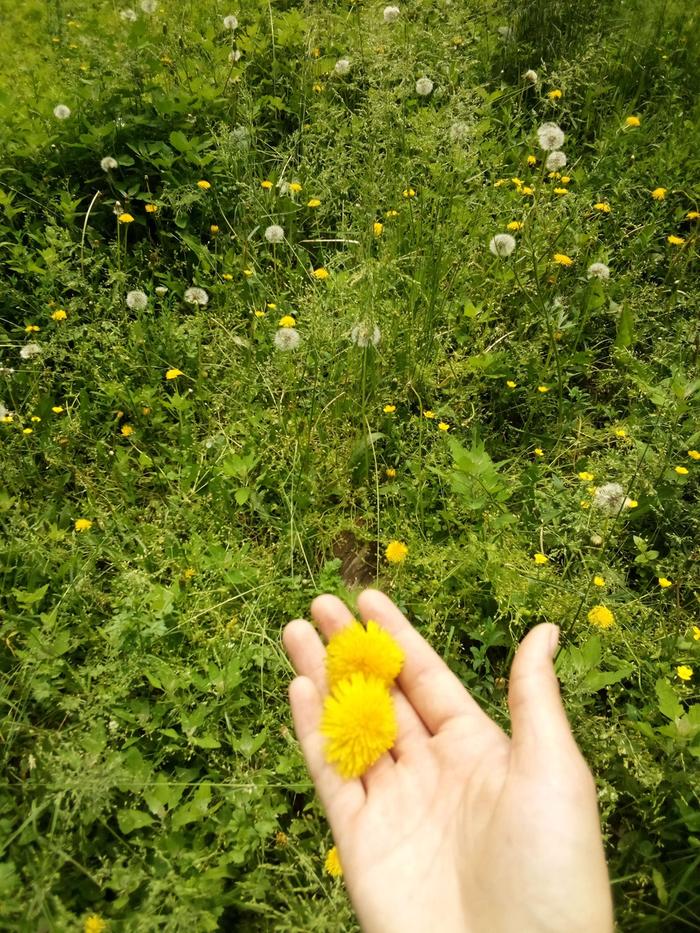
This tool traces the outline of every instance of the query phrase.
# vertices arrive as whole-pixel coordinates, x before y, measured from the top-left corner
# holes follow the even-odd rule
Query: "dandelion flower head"
[[[326,670],[330,688],[357,673],[380,680],[389,688],[400,673],[404,660],[404,653],[391,635],[374,621],[370,620],[366,624],[366,628],[355,620],[334,635],[328,643],[326,657]]]
[[[209,300],[208,294],[204,289],[194,286],[187,289],[184,293],[184,299],[187,303],[197,305],[203,307],[207,305]]]
[[[120,11],[120,17],[123,21],[130,22],[135,22],[137,19],[137,15],[135,11],[131,8],[127,8]]]
[[[277,244],[283,242],[285,234],[283,228],[279,225],[274,224],[267,227],[264,232],[265,239],[272,244]]]
[[[385,555],[387,560],[392,563],[400,563],[405,559],[408,553],[408,548],[405,543],[397,540],[391,540],[386,548]]]
[[[239,23],[237,16],[232,14],[224,17],[223,22],[224,27],[232,31],[238,27]]]
[[[350,72],[351,66],[350,60],[346,58],[342,58],[335,63],[334,70],[335,73],[341,76],[347,75]]]
[[[134,219],[133,215],[127,212],[123,212],[118,214],[117,219],[118,223],[125,224],[133,223]]]
[[[80,532],[84,532],[90,530],[93,524],[91,520],[83,518],[75,520],[74,527],[75,531]]]
[[[661,187],[656,187],[651,193],[652,198],[656,200],[664,200],[668,189]]]
[[[301,341],[301,336],[295,328],[287,327],[280,327],[276,332],[274,338],[274,343],[278,350],[285,352],[292,351],[298,348]]]
[[[325,860],[324,867],[325,870],[330,876],[335,878],[342,877],[343,871],[336,846],[333,846],[328,852]]]
[[[566,267],[573,265],[574,260],[566,254],[555,253],[553,257],[553,261],[557,264]]]
[[[182,371],[176,368],[172,368],[167,370],[165,376],[166,380],[173,380],[185,374]]]
[[[607,281],[610,276],[610,269],[606,264],[599,262],[595,262],[588,267],[587,274],[589,279],[596,278],[603,281]]]
[[[681,665],[676,668],[677,676],[684,681],[688,681],[692,679],[694,673],[693,668],[687,665]]]
[[[84,933],[103,933],[106,929],[106,923],[103,918],[96,914],[92,914],[85,919],[84,926]]]
[[[359,777],[394,745],[398,732],[396,716],[391,696],[384,683],[377,678],[367,677],[361,673],[357,673],[335,685],[325,702],[319,731],[327,739],[325,751],[326,760],[335,766],[343,778],[350,779]]]
[[[23,346],[20,350],[20,357],[25,360],[28,360],[42,352],[40,345],[35,343],[30,343]]]
[[[288,328],[292,328],[296,326],[296,322],[295,318],[290,315],[283,315],[278,322],[278,326]]]
[[[664,589],[672,586],[672,581],[665,577],[658,577],[658,583],[661,588]]]
[[[64,120],[69,118],[71,114],[70,108],[63,104],[59,104],[54,108],[53,113],[54,117],[60,120]]]
[[[350,338],[353,344],[361,348],[365,348],[371,345],[377,347],[381,339],[381,333],[380,329],[377,325],[366,322],[359,322],[354,324],[350,332]]]
[[[541,552],[537,552],[534,556],[534,560],[535,564],[540,565],[544,565],[549,562],[549,558],[545,554]]]
[[[417,94],[421,96],[428,96],[432,93],[434,86],[433,81],[425,75],[416,81],[415,89]]]
[[[538,128],[537,133],[539,144],[542,149],[546,151],[559,150],[563,144],[565,139],[565,134],[557,124],[553,122],[546,122]]]
[[[149,15],[155,13],[158,7],[158,0],[141,0],[140,7],[143,12]]]
[[[385,24],[390,24],[394,22],[399,18],[400,14],[400,10],[398,6],[386,6],[383,11],[383,20]]]
[[[105,172],[112,171],[118,167],[118,161],[111,156],[106,156],[100,160],[100,165],[101,169]]]
[[[67,312],[62,309],[58,309],[51,314],[51,319],[58,322],[66,320],[67,316]]]
[[[567,158],[564,152],[560,150],[554,150],[548,154],[545,165],[548,171],[556,171],[564,167],[567,163]]]
[[[595,605],[588,613],[588,621],[593,625],[599,628],[607,629],[614,625],[615,621],[614,613],[609,609],[602,605]]]
[[[502,233],[494,236],[491,240],[489,246],[491,253],[502,258],[510,256],[514,250],[516,245],[516,240],[512,235]]]
[[[626,118],[625,122],[626,126],[631,127],[640,127],[640,120],[637,116],[631,115]]]
[[[141,290],[132,290],[127,293],[126,298],[126,304],[131,309],[140,311],[145,310],[148,304],[148,296]]]
[[[528,69],[523,75],[524,80],[525,80],[532,84],[537,84],[538,80],[538,76],[536,71],[532,69]]]
[[[627,496],[622,486],[617,483],[607,483],[598,487],[595,491],[592,503],[594,507],[607,514],[612,515],[616,514],[622,509],[629,506],[630,500]]]

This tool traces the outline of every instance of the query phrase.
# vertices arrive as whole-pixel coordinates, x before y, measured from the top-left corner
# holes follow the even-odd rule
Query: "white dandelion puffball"
[[[159,286],[155,288],[155,293],[159,296],[161,297],[167,294],[169,289],[165,286]]]
[[[608,266],[601,262],[595,262],[590,265],[587,270],[588,279],[597,278],[604,281],[608,280],[610,276],[610,270]]]
[[[549,171],[556,171],[564,167],[567,163],[567,158],[564,152],[556,150],[551,152],[546,159],[546,169]]]
[[[532,69],[528,69],[523,75],[524,80],[529,81],[532,85],[537,84],[538,80],[538,76],[536,71]]]
[[[597,488],[592,501],[592,506],[610,515],[618,513],[622,508],[629,507],[631,500],[627,497],[623,488],[619,483],[607,483]]]
[[[28,360],[42,352],[40,345],[35,343],[30,343],[23,346],[20,350],[20,357],[24,360]]]
[[[537,133],[540,147],[546,151],[555,150],[559,150],[563,144],[565,137],[564,133],[556,123],[550,122],[546,122],[538,128]]]
[[[470,125],[464,121],[456,121],[450,126],[449,135],[451,142],[456,143],[463,143],[470,135]]]
[[[59,104],[54,108],[53,113],[54,117],[60,120],[64,120],[69,118],[71,116],[71,112],[70,108],[63,104]]]
[[[132,8],[128,8],[120,11],[120,18],[124,21],[135,22],[137,18],[136,12]]]
[[[209,300],[208,294],[204,289],[197,287],[189,287],[184,293],[184,300],[188,303],[203,307],[207,305]]]
[[[491,240],[489,246],[490,251],[495,255],[504,258],[511,255],[515,248],[516,244],[515,238],[509,234],[496,234]]]
[[[223,20],[224,27],[232,31],[238,27],[239,23],[237,16],[233,15],[227,15]]]
[[[153,14],[157,10],[158,4],[158,0],[141,0],[140,7],[143,12],[147,14]]]
[[[398,6],[386,6],[383,11],[383,20],[385,24],[390,24],[394,22],[399,18],[400,14],[400,10]]]
[[[416,93],[422,96],[428,96],[433,92],[434,85],[431,79],[425,76],[417,80],[415,85]]]
[[[275,224],[267,227],[264,233],[264,236],[267,241],[272,244],[277,244],[283,242],[285,236],[284,229],[280,226]]]
[[[334,72],[339,75],[343,76],[348,74],[351,68],[351,64],[350,59],[344,58],[337,61],[334,67]]]
[[[239,149],[244,150],[248,148],[250,144],[250,135],[248,130],[245,126],[238,124],[231,130],[230,137],[231,142]]]
[[[381,339],[381,332],[379,326],[366,322],[358,322],[351,328],[350,337],[352,343],[359,347],[365,348],[371,345],[377,347]]]
[[[141,290],[132,290],[127,293],[126,300],[126,304],[130,309],[140,311],[145,310],[148,304],[148,298],[145,292]]]
[[[242,51],[239,49],[234,49],[229,54],[229,62],[233,63],[237,62],[241,59],[242,55]]]
[[[106,156],[100,160],[100,165],[101,169],[105,172],[112,171],[118,167],[118,161],[111,156]]]
[[[287,327],[281,327],[276,332],[274,338],[275,346],[281,351],[285,352],[297,349],[301,341],[301,336],[295,328]]]

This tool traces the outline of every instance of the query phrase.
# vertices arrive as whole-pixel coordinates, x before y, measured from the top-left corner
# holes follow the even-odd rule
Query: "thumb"
[[[511,670],[508,699],[511,716],[512,732],[512,751],[517,757],[525,754],[530,761],[534,752],[538,758],[552,750],[560,754],[575,744],[561,699],[558,680],[554,671],[553,658],[558,645],[559,629],[555,624],[540,624],[530,630],[519,646]]]

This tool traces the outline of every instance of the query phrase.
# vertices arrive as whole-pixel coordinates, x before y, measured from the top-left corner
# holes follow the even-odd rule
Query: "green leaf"
[[[33,591],[25,590],[12,589],[12,594],[20,605],[26,607],[30,606],[41,601],[48,590],[49,586],[50,585],[46,584]]]
[[[169,140],[172,146],[180,152],[184,153],[189,151],[193,147],[182,131],[177,131],[177,130],[170,133]]]
[[[122,833],[128,834],[136,830],[153,824],[153,819],[149,814],[144,811],[123,809],[118,811],[117,816],[119,827]]]
[[[632,309],[629,305],[624,305],[619,318],[615,346],[619,348],[627,348],[633,343],[634,335],[634,317]]]
[[[655,688],[658,701],[658,707],[660,712],[670,720],[675,720],[683,714],[683,708],[673,688],[669,682],[662,678],[656,681]]]

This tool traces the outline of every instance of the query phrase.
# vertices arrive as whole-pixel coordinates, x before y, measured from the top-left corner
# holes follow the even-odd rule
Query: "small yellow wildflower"
[[[667,242],[672,245],[678,246],[682,245],[685,241],[684,237],[680,237],[675,235],[668,235],[667,238]]]
[[[506,386],[510,389],[514,389],[517,385],[516,381],[510,380],[506,380]]]
[[[694,449],[692,450],[687,451],[689,457],[690,457],[694,460],[700,460],[700,451]]]
[[[324,89],[324,85],[321,83],[317,82],[313,84],[312,89],[315,93],[321,93]]]
[[[287,328],[296,327],[296,322],[295,318],[290,315],[285,315],[279,319],[278,326]]]
[[[23,434],[28,435],[34,433],[32,428],[27,428],[23,429]]]
[[[614,612],[602,605],[596,605],[588,612],[588,621],[595,626],[604,629],[610,628],[615,622]]]
[[[288,843],[288,838],[287,834],[282,831],[278,831],[275,835],[275,845],[280,848],[286,847]]]
[[[640,120],[637,116],[631,115],[626,118],[625,122],[626,126],[631,127],[640,127]]]
[[[96,914],[92,914],[85,919],[84,926],[84,933],[103,933],[106,928],[106,923],[103,918]]]
[[[534,449],[534,455],[537,457],[542,457],[544,456],[544,452],[542,448],[538,447]]]
[[[197,187],[198,187],[202,190],[207,190],[211,188],[211,184],[209,181],[205,180],[199,180],[197,183]]]
[[[250,268],[248,267],[243,269],[243,275],[247,277],[250,277],[254,275],[254,271]]]
[[[696,210],[690,210],[686,215],[686,219],[691,220],[695,220],[700,219],[700,212]]]
[[[534,562],[538,565],[543,565],[549,563],[549,558],[545,554],[541,552],[534,553]]]
[[[606,202],[598,202],[593,205],[595,210],[604,213],[610,213],[611,209],[610,205]]]
[[[700,627],[693,625],[693,639],[697,641],[700,641]]]
[[[688,470],[688,469],[682,466],[677,466],[673,468],[678,475],[687,475],[689,471]]]
[[[171,380],[175,379],[180,376],[185,375],[182,371],[176,368],[172,368],[167,370],[165,376],[166,380]]]
[[[130,424],[125,424],[121,426],[121,434],[126,437],[130,436],[134,433],[134,429]]]
[[[559,89],[553,89],[547,93],[547,97],[551,100],[557,100],[561,99],[563,92]]]
[[[556,253],[553,257],[553,261],[557,264],[566,267],[573,266],[574,260],[566,254]]]
[[[578,478],[582,481],[587,482],[591,482],[594,478],[594,474],[587,471],[583,471],[578,473]]]
[[[0,418],[0,423],[7,424],[12,424],[14,419],[12,414],[7,414]]]
[[[80,532],[84,532],[90,530],[93,524],[91,520],[83,518],[75,520],[74,527],[75,531]]]
[[[605,580],[601,575],[596,575],[593,579],[594,585],[598,587],[603,587],[607,584]]]
[[[218,225],[214,224],[213,224],[211,225],[210,226],[210,233],[215,235],[215,234],[219,233],[220,229]]]
[[[393,209],[389,210],[385,212],[385,217],[390,219],[395,217],[398,216],[398,211]]]
[[[316,208],[320,206],[321,205],[321,201],[319,199],[315,198],[311,198],[307,203],[307,207],[312,208]]]
[[[656,187],[651,193],[652,198],[660,201],[665,199],[668,189],[661,187]]]
[[[343,872],[336,846],[333,846],[327,854],[324,865],[325,870],[330,876],[335,878],[342,877]]]
[[[301,184],[297,182],[293,182],[289,184],[289,190],[293,192],[293,193],[297,193],[301,192],[302,188]]]
[[[522,229],[523,223],[516,221],[511,221],[506,225],[506,229],[513,232],[516,232]]]
[[[524,182],[518,177],[514,177],[510,179],[514,186],[519,189],[523,186]]]
[[[256,309],[254,312],[255,317],[259,318],[263,318],[267,316],[265,311],[260,309]]]
[[[260,184],[263,189],[268,190],[272,189],[273,185],[272,181],[266,179],[261,181]]]
[[[30,324],[25,327],[25,332],[28,333],[38,332],[40,331],[40,327],[36,325]]]
[[[549,392],[551,388],[545,385],[540,385],[536,388],[538,392],[543,394]]]
[[[633,509],[638,507],[638,501],[634,499],[627,499],[625,503],[625,507],[629,509]]]
[[[196,570],[191,567],[187,567],[182,573],[181,577],[184,581],[188,581],[193,578],[196,574]]]
[[[684,681],[688,681],[692,679],[693,675],[693,668],[689,666],[685,665],[681,665],[676,668],[677,677]]]
[[[423,416],[428,419],[434,419],[435,417],[435,413],[431,410],[424,410],[423,412]]]
[[[134,217],[130,213],[124,212],[118,215],[117,219],[119,223],[124,224],[128,224],[134,221]]]
[[[529,196],[534,194],[534,188],[530,186],[524,186],[520,189],[519,189],[521,194],[525,196]]]
[[[555,194],[560,195],[566,195],[569,193],[568,189],[564,188],[554,188],[553,190]]]
[[[380,222],[373,222],[373,233],[376,238],[382,235],[384,229],[384,225]]]
[[[324,280],[328,278],[330,274],[325,267],[320,267],[312,271],[311,275],[315,278],[320,280]]]
[[[223,273],[222,275],[222,279],[226,281],[232,281],[233,279],[233,275],[229,273]]]
[[[54,311],[51,315],[52,320],[58,322],[66,320],[67,316],[67,312],[63,309],[59,309]]]
[[[403,190],[402,194],[404,198],[411,198],[415,197],[416,193],[416,191],[412,188],[410,187]]]
[[[386,548],[385,555],[387,560],[392,563],[400,563],[405,559],[408,553],[408,548],[405,543],[397,540],[391,540]]]
[[[273,302],[267,302],[266,304],[266,308],[270,310],[276,310],[277,308],[277,303]]]
[[[672,586],[672,581],[665,577],[659,577],[658,582],[659,586],[664,589]]]
[[[444,432],[445,432],[449,431],[450,427],[451,426],[447,423],[442,421],[438,423],[438,429]]]
[[[149,407],[142,407],[142,415],[147,416],[151,413],[152,409]]]
[[[52,412],[56,414],[59,414],[64,412],[64,410],[63,406],[57,405],[59,406],[53,406],[52,408]]]
[[[396,469],[394,468],[386,468],[385,473],[386,477],[392,479],[396,477],[397,473]]]
[[[396,410],[396,406],[392,404],[388,404],[383,407],[383,412],[386,413],[390,414],[395,412]]]
[[[506,184],[508,180],[504,179],[499,179],[494,182],[494,187],[498,188]]]
[[[148,213],[152,214],[157,212],[158,211],[158,207],[159,206],[154,203],[147,203],[145,206],[145,211]]]
[[[581,508],[585,510],[589,509],[591,504],[589,500],[580,500],[579,504]]]
[[[528,155],[527,159],[527,163],[529,166],[533,166],[537,164],[537,160],[536,156],[531,154],[532,155]]]
[[[401,670],[404,660],[404,653],[392,636],[375,621],[369,620],[365,626],[355,621],[344,627],[331,637],[327,646],[326,657],[326,671],[329,689],[359,672],[366,677],[375,677],[384,683],[387,688],[391,687]]]
[[[619,428],[614,431],[615,436],[619,438],[625,438],[628,436],[627,431],[623,428]]]

